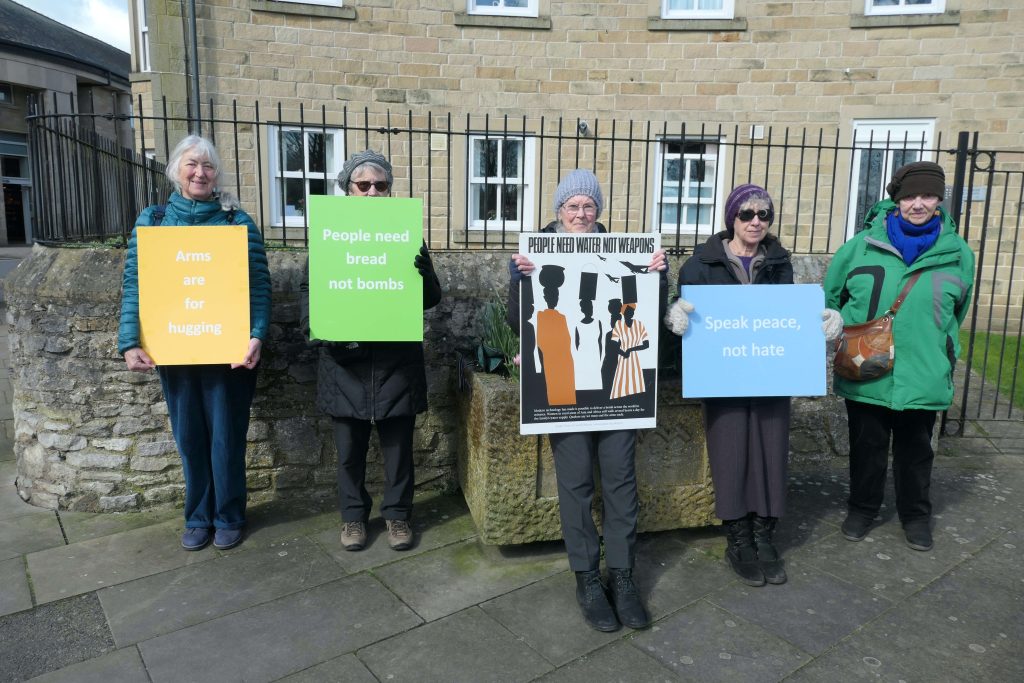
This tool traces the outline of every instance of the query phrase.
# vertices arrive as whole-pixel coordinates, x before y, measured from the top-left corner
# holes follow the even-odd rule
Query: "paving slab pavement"
[[[787,510],[778,535],[790,578],[786,585],[751,588],[737,581],[722,560],[724,537],[714,527],[639,535],[636,578],[655,622],[651,629],[603,634],[584,627],[574,600],[575,583],[560,542],[501,548],[481,546],[461,495],[417,494],[414,549],[402,554],[388,549],[379,516],[370,520],[371,545],[360,553],[345,552],[339,544],[340,518],[334,509],[283,501],[252,506],[247,540],[235,550],[186,552],[179,548],[180,511],[96,515],[43,510],[23,504],[13,487],[13,460],[0,462],[0,582],[0,681],[193,681],[565,681],[895,681],[1024,680],[1024,524],[1024,456],[999,449],[1016,438],[1006,425],[971,427],[976,436],[942,439],[933,475],[936,548],[924,554],[907,548],[891,503],[893,490],[867,539],[851,544],[839,534],[847,492],[845,465],[839,460],[792,464]]]

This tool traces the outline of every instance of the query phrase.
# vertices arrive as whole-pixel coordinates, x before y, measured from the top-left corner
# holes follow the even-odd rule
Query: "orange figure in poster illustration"
[[[558,289],[564,282],[564,267],[545,264],[541,269],[539,280],[543,288],[543,295],[548,308],[537,313],[537,346],[540,351],[543,375],[545,380],[549,405],[576,405],[574,364],[571,349],[572,343],[565,316],[554,309],[558,301]]]

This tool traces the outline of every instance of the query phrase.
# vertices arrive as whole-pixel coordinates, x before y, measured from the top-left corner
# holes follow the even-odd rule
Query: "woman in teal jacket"
[[[251,339],[242,362],[229,365],[186,365],[157,367],[141,345],[136,232],[132,232],[125,261],[118,348],[132,372],[158,371],[176,443],[182,458],[185,481],[185,529],[181,545],[187,550],[199,550],[210,541],[210,529],[214,529],[214,546],[225,550],[241,543],[246,504],[245,455],[250,406],[255,392],[256,372],[270,320],[271,290],[269,271],[261,233],[249,215],[239,209],[238,201],[217,187],[220,159],[212,142],[192,134],[181,141],[169,157],[165,173],[175,188],[164,207],[150,206],[142,212],[134,225],[193,226],[235,224],[247,227]]]
[[[865,228],[839,248],[825,276],[826,327],[830,317],[838,324],[857,324],[879,317],[889,308],[913,273],[922,273],[893,320],[894,370],[874,380],[854,381],[835,376],[834,391],[846,399],[850,438],[850,493],[847,517],[841,529],[847,539],[857,542],[866,536],[882,503],[891,437],[896,505],[908,545],[915,550],[930,550],[933,545],[931,531],[930,475],[934,456],[931,441],[936,412],[948,408],[953,398],[953,372],[960,349],[958,334],[971,300],[975,256],[958,233],[952,219],[939,205],[945,186],[944,172],[937,163],[921,161],[898,168],[886,189],[892,200],[878,202],[867,215]]]

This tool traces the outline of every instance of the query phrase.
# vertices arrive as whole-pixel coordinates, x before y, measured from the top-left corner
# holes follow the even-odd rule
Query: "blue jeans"
[[[250,407],[255,391],[257,375],[256,370],[239,369],[233,370],[227,365],[196,365],[192,366],[160,366],[158,370],[176,443],[182,459],[186,489],[184,514],[187,528],[239,529],[245,525],[246,488],[245,473],[246,436],[248,428]]]

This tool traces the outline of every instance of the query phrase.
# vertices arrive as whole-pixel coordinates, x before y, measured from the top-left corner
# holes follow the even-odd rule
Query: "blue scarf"
[[[891,243],[899,252],[907,265],[912,264],[918,256],[928,250],[938,239],[942,226],[941,215],[936,215],[922,225],[916,225],[902,218],[897,210],[889,214],[886,219],[887,234]]]

